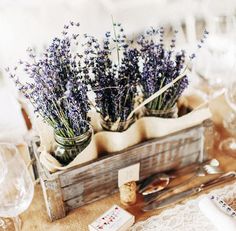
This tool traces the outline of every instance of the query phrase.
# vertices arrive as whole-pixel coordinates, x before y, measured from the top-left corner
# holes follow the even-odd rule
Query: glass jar
[[[125,121],[115,122],[107,121],[106,122],[102,116],[101,115],[101,119],[100,123],[103,129],[107,131],[118,132],[122,132],[128,129],[135,121],[135,116],[134,116],[129,119]]]
[[[67,138],[57,135],[55,132],[54,135],[56,143],[54,149],[54,156],[62,165],[66,165],[68,164],[75,159],[78,154],[80,153],[87,147],[91,140],[92,134],[92,128],[89,128],[89,130],[83,134],[81,135],[70,138]]]
[[[174,106],[168,109],[161,110],[157,109],[150,109],[144,106],[143,110],[144,116],[153,117],[168,118],[177,118],[178,116],[178,108],[176,103]]]

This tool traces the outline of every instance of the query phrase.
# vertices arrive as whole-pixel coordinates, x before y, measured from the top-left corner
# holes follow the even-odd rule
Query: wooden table
[[[116,194],[105,199],[100,200],[89,205],[84,206],[80,208],[76,209],[68,214],[65,218],[55,221],[52,224],[48,219],[41,188],[40,189],[40,185],[36,185],[35,190],[34,198],[32,203],[29,209],[21,215],[23,222],[23,231],[62,231],[84,231],[88,230],[88,224],[90,223],[111,207],[112,205],[117,204],[125,208],[125,207],[120,204],[119,198],[119,194]],[[218,150],[218,144],[221,139],[227,136],[224,130],[219,126],[217,129],[220,135],[220,136],[215,137],[216,139],[215,145],[211,152],[211,156],[216,158],[220,161],[223,170],[227,171],[236,170],[236,159],[224,154]],[[136,219],[136,222],[147,219],[147,218],[160,213],[162,210],[149,212],[145,213],[140,211],[141,199],[139,199],[137,204],[134,206],[126,209],[134,215]],[[220,108],[222,109],[218,114],[214,113],[214,119],[216,123],[220,123],[219,116],[219,114],[225,112],[224,108]],[[183,190],[196,184],[203,180],[202,178],[198,178],[190,185],[186,186],[181,190]],[[217,106],[218,104],[214,105]]]

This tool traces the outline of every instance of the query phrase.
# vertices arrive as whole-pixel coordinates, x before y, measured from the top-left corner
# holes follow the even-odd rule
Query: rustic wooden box
[[[118,170],[136,163],[140,162],[140,180],[144,179],[154,173],[172,169],[182,167],[191,163],[203,161],[207,157],[204,153],[204,134],[206,130],[212,123],[208,119],[201,124],[161,138],[152,139],[130,147],[120,152],[110,154],[95,160],[67,170],[54,173],[50,173],[43,167],[39,161],[39,154],[37,151],[39,144],[39,140],[33,141],[31,147],[36,158],[36,164],[35,168],[40,179],[48,214],[51,221],[65,217],[67,213],[73,209],[108,196],[118,191]]]

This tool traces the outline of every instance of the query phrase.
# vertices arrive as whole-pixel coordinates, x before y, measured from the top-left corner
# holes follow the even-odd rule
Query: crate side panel
[[[45,202],[48,215],[51,221],[52,221],[65,217],[66,215],[62,193],[60,184],[59,179],[55,179],[51,181],[45,181],[42,179],[40,179],[40,181],[42,189]]]
[[[190,163],[194,161],[199,152],[199,140],[191,143],[184,144],[180,142],[181,146],[176,146],[174,150],[171,149],[167,151],[159,153],[158,149],[154,155],[144,158],[138,158],[139,156],[135,159],[133,157],[133,161],[128,164],[127,165],[128,161],[124,161],[124,168],[130,164],[140,163],[140,180],[154,173],[159,171],[168,170],[172,168],[176,168],[182,166],[182,162],[186,163]],[[62,191],[64,200],[67,200],[81,194],[88,194],[89,190],[93,190],[102,185],[105,187],[111,188],[111,184],[117,187],[118,177],[118,170],[120,170],[115,168],[111,171],[104,168],[104,171],[96,174],[96,177],[87,178],[82,181],[73,182],[74,184],[62,187]],[[172,156],[168,153],[176,153]],[[164,157],[169,155],[169,158]],[[185,148],[186,145],[189,148]],[[160,155],[163,158],[159,158]],[[185,161],[182,159],[188,159]],[[83,191],[80,189],[83,188]]]
[[[78,173],[72,172],[76,175],[72,175],[69,171],[67,175],[63,174],[60,178],[62,187],[72,184],[78,181],[83,181],[89,178],[96,178],[97,175],[104,174],[104,172],[110,171],[114,171],[116,169],[120,169],[130,165],[134,163],[138,162],[142,159],[146,159],[150,158],[155,155],[156,155],[156,150],[150,147],[155,144],[150,143],[148,146],[143,146],[123,153],[119,155],[116,155],[99,162],[99,164],[93,165],[89,165],[83,168],[83,172]],[[164,147],[164,151],[161,153],[166,153],[169,149],[171,150],[181,148],[178,146],[172,147],[167,144],[169,143],[162,143],[164,144],[160,144]],[[191,139],[187,139],[183,141],[182,146],[188,145],[192,143],[193,143]],[[163,154],[161,162],[163,162],[166,158]],[[154,151],[152,152],[154,153],[150,153],[150,150]],[[183,155],[185,155],[184,152]]]
[[[116,192],[118,191],[118,189],[117,182],[106,182],[105,184],[94,187],[94,186],[84,192],[84,194],[80,195],[75,195],[63,203],[65,203],[66,212],[71,210],[93,202],[111,195]],[[144,178],[150,175],[159,171],[168,170],[172,169],[177,166],[170,163],[167,163],[163,165],[156,168],[153,172],[148,172],[147,174],[149,175],[143,175],[143,179]],[[182,162],[183,167],[184,165],[193,163],[193,160],[195,160],[199,157],[199,152],[195,153],[191,154],[193,155],[187,156]]]
[[[130,149],[124,151],[115,155],[111,155],[111,156],[82,167],[68,171],[59,175],[62,187],[72,184],[77,181],[82,181],[88,178],[94,177],[98,174],[103,173],[105,168],[107,171],[111,171],[115,169],[119,169],[129,165],[136,161],[138,161],[143,158],[147,158],[155,154],[157,149],[152,146],[161,147],[163,152],[168,151],[166,150],[174,149],[179,146],[179,139],[183,143],[180,145],[186,145],[193,142],[194,140],[199,139],[199,133],[195,133],[194,136],[186,138],[180,139],[180,135],[176,135],[175,139],[171,136],[171,141],[167,139],[162,141],[158,140],[151,140],[142,145],[138,145]],[[161,158],[166,158],[165,156]]]

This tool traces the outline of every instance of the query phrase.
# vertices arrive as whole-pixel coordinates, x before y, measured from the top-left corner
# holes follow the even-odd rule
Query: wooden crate
[[[36,157],[36,166],[40,180],[47,209],[48,214],[51,221],[65,217],[68,212],[76,208],[95,201],[108,196],[118,191],[118,170],[136,163],[140,162],[140,180],[144,179],[154,173],[168,170],[185,166],[191,163],[203,161],[207,157],[204,153],[204,136],[205,130],[211,126],[211,121],[207,120],[201,124],[161,138],[152,139],[133,146],[119,152],[109,154],[103,157],[76,167],[63,171],[59,171],[55,173],[50,173],[43,167],[39,161],[39,154],[37,151],[39,144],[39,140],[32,142],[32,149]]]

